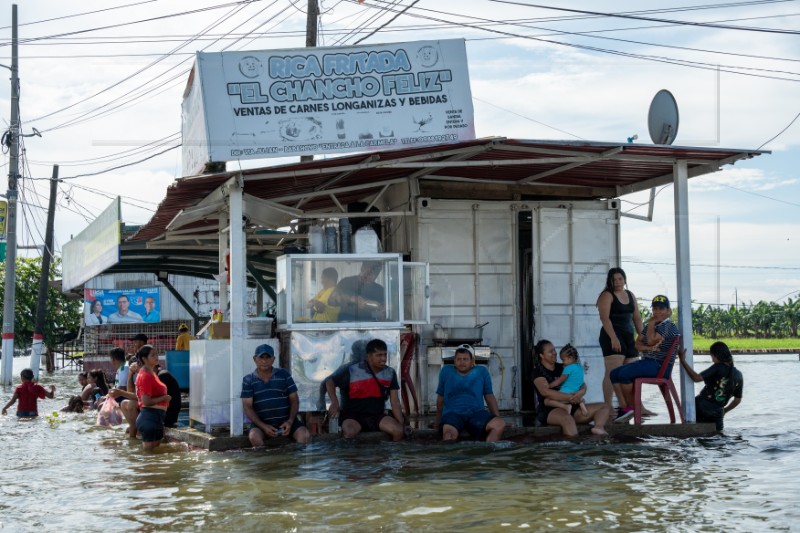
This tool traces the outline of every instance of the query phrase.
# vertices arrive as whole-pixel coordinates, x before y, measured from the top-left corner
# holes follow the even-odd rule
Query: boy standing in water
[[[53,399],[56,388],[52,384],[48,393],[44,387],[34,382],[34,376],[33,371],[29,368],[21,370],[21,384],[17,386],[10,401],[4,407],[2,411],[2,415],[6,415],[9,408],[19,399],[16,415],[18,417],[34,417],[38,416],[37,400],[47,397]]]

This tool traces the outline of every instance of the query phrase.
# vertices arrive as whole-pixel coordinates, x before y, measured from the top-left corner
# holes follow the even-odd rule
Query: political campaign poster
[[[123,289],[84,289],[84,314],[86,326],[94,326],[112,324],[139,323],[157,323],[161,321],[160,312],[161,304],[159,287],[151,287],[149,288]]]

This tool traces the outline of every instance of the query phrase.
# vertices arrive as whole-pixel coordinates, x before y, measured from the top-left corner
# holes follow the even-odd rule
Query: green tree
[[[798,330],[800,326],[800,298],[793,300],[789,297],[788,300],[783,306],[783,312],[785,320],[791,336],[794,337],[798,337]]]
[[[17,258],[15,271],[16,289],[15,316],[15,344],[20,347],[31,343],[33,337],[41,272],[41,259]],[[43,328],[44,345],[52,349],[61,341],[66,333],[77,333],[82,319],[82,301],[71,299],[56,289],[49,287],[47,293],[45,320]],[[54,280],[60,278],[61,258],[54,258],[51,263],[49,279]],[[4,302],[5,270],[0,271],[0,297]],[[4,311],[0,308],[0,318]]]

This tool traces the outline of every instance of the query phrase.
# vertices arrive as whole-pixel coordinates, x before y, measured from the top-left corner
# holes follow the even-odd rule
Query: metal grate
[[[159,323],[118,324],[108,325],[102,325],[85,328],[84,341],[85,339],[84,352],[86,357],[98,356],[102,358],[107,357],[111,349],[118,347],[123,348],[127,353],[131,353],[133,349],[132,337],[141,332],[149,337],[148,343],[154,346],[158,353],[163,355],[167,350],[174,350],[176,339],[178,335],[178,328],[181,323],[191,324],[191,321],[179,320],[166,320]]]

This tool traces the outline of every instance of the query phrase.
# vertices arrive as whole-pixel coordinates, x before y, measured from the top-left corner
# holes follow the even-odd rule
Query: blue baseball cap
[[[259,357],[265,354],[270,357],[274,357],[274,349],[268,344],[260,344],[255,350],[254,356]]]

